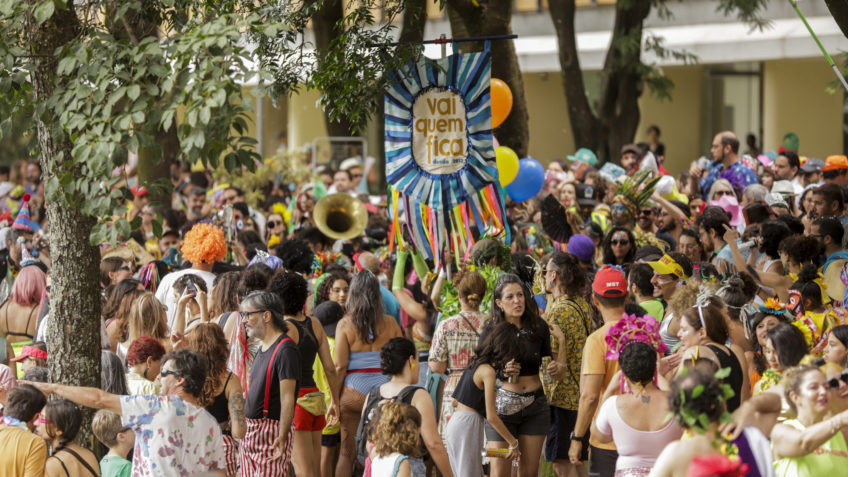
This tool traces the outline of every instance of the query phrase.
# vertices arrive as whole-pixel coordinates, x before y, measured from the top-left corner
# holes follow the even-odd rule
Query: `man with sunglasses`
[[[132,475],[224,475],[220,470],[224,468],[224,443],[218,422],[198,403],[207,373],[207,364],[200,354],[186,348],[166,354],[163,358],[160,376],[162,395],[147,395],[121,396],[105,392],[98,388],[70,386],[52,383],[30,383],[47,395],[55,394],[81,405],[97,409],[106,409],[121,415],[122,423],[133,430],[136,437],[132,471]]]

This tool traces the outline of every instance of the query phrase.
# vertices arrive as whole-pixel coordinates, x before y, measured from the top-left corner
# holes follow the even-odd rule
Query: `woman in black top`
[[[282,299],[284,319],[297,331],[289,334],[297,342],[301,357],[301,380],[299,384],[298,399],[295,409],[294,422],[295,431],[292,457],[292,461],[296,475],[306,477],[320,477],[321,433],[327,422],[325,418],[326,405],[323,393],[319,392],[314,379],[313,367],[316,357],[320,359],[330,387],[331,401],[329,412],[331,424],[338,420],[338,406],[341,384],[337,376],[330,352],[328,340],[319,320],[313,317],[306,317],[303,312],[308,293],[306,280],[296,273],[279,270],[271,279],[267,290],[278,295]]]
[[[446,428],[446,445],[453,472],[455,476],[476,475],[483,475],[482,460],[479,455],[483,445],[484,417],[500,435],[504,436],[509,446],[506,460],[510,461],[519,458],[519,443],[517,438],[511,434],[496,413],[496,374],[502,372],[507,363],[520,357],[521,349],[515,337],[519,330],[512,324],[504,322],[494,327],[475,351],[475,355],[462,375],[453,394],[456,409]]]
[[[42,412],[42,417],[39,421],[37,432],[40,436],[49,442],[53,450],[53,455],[47,459],[45,467],[45,475],[49,477],[70,476],[78,477],[100,476],[99,462],[92,452],[80,446],[74,442],[82,423],[82,414],[76,404],[64,399],[58,399],[49,401]]]
[[[221,429],[225,446],[226,475],[235,475],[238,469],[238,445],[236,439],[242,439],[246,432],[243,391],[239,379],[227,370],[229,348],[221,327],[213,323],[200,323],[188,335],[187,347],[201,354],[207,362],[208,372],[200,398],[200,402],[219,424]]]
[[[504,409],[499,409],[498,416],[512,435],[519,436],[521,460],[519,466],[519,476],[538,476],[540,457],[550,423],[549,407],[543,390],[539,374],[543,357],[551,357],[550,332],[546,322],[540,318],[532,293],[515,274],[504,274],[499,279],[493,291],[493,304],[490,318],[483,330],[480,340],[481,344],[497,325],[506,322],[513,324],[518,331],[513,339],[520,344],[520,358],[506,364],[500,376],[503,382],[499,391],[503,401],[509,400],[522,403],[507,410],[508,414],[503,413]],[[490,447],[507,448],[509,444],[504,437],[488,423],[485,430]],[[505,477],[511,475],[510,462],[502,458],[493,458],[492,463],[492,477]]]
[[[718,368],[730,368],[730,375],[724,380],[733,390],[734,396],[726,401],[727,411],[733,413],[750,395],[750,390],[748,373],[743,349],[736,344],[726,345],[729,335],[727,322],[720,309],[713,305],[704,305],[690,308],[683,314],[678,335],[682,342],[683,354],[681,369],[700,358],[705,358],[715,363]]]

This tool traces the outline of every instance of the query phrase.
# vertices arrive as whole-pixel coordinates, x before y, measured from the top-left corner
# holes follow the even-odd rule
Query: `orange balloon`
[[[510,113],[513,103],[513,95],[508,85],[502,80],[495,78],[491,78],[490,83],[492,126],[494,129],[500,126]]]

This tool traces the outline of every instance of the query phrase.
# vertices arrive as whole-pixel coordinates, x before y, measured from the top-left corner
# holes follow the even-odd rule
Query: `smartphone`
[[[192,296],[196,296],[197,294],[197,289],[192,279],[187,282],[186,288],[188,291]]]

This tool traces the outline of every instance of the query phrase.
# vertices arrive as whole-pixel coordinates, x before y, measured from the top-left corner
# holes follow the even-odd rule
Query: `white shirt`
[[[194,269],[187,269],[170,273],[164,276],[158,288],[155,295],[158,300],[166,306],[169,333],[172,328],[175,316],[177,304],[173,289],[174,282],[185,274],[194,274],[202,278],[206,284],[207,292],[211,291],[215,276],[213,273]]]
[[[224,464],[224,445],[220,428],[215,419],[204,409],[189,403],[176,396],[160,396],[138,395],[136,396],[121,396],[121,408],[122,424],[132,429],[135,434],[135,443],[132,466],[132,476],[182,476],[205,475],[210,471],[226,468]]]

